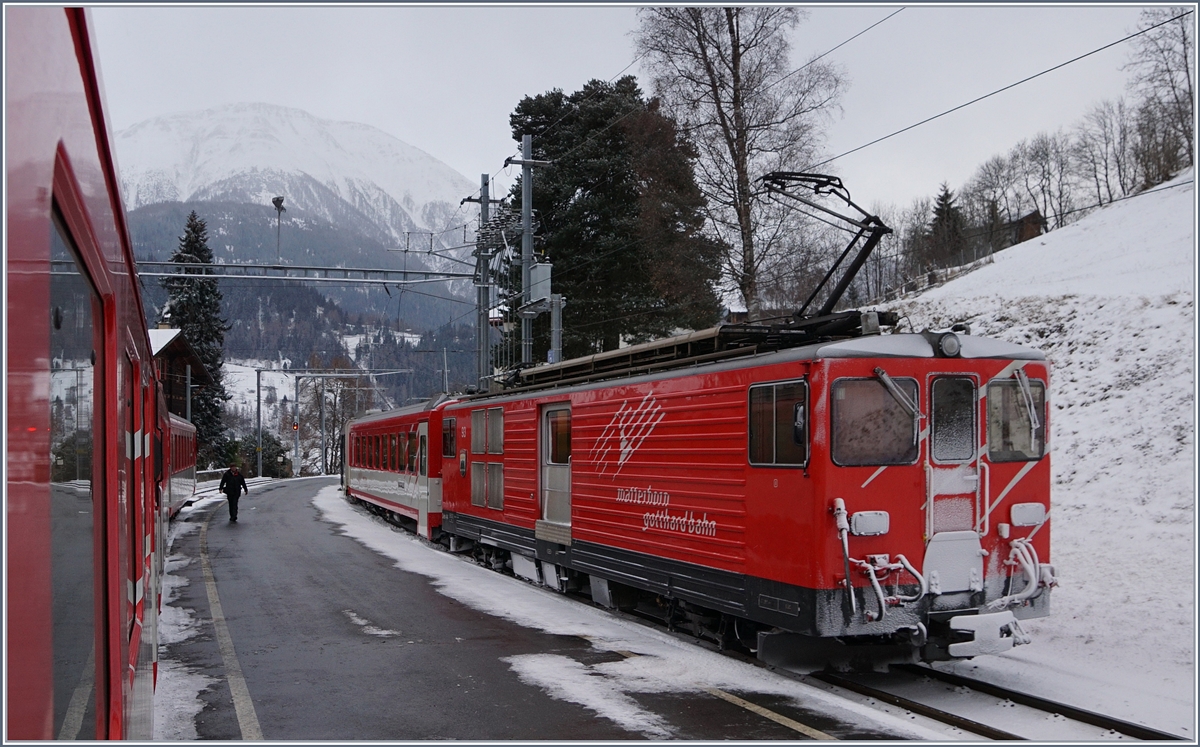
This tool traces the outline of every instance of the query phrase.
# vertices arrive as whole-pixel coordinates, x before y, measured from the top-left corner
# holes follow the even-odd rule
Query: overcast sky
[[[111,121],[117,131],[152,117],[239,102],[263,102],[299,108],[319,117],[370,124],[437,157],[477,184],[481,173],[495,174],[501,189],[512,183],[502,164],[516,149],[507,120],[520,98],[558,88],[571,93],[593,78],[612,79],[635,60],[631,36],[639,21],[635,7],[492,7],[95,7],[92,12]],[[994,7],[909,7],[824,58],[841,66],[850,83],[828,130],[828,154],[839,154],[1117,40],[1137,29],[1138,6]],[[1130,44],[1126,42],[834,163],[858,204],[907,206],[914,198],[934,195],[943,181],[957,190],[981,162],[1040,132],[1074,125],[1094,102],[1123,95]],[[792,38],[794,63],[833,48],[904,6],[840,7],[813,5]],[[628,69],[648,86],[637,63]]]

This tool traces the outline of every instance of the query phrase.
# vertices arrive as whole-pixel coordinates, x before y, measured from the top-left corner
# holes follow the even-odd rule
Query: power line
[[[781,83],[811,65],[862,35],[873,29],[877,26],[885,22],[907,8],[902,7],[886,17],[866,28],[818,56],[807,62],[778,80],[767,86],[765,90],[769,90],[776,85]]]
[[[1086,53],[967,102],[908,126],[821,162],[806,167],[803,171],[810,171],[866,148],[979,102],[1095,54],[1130,40],[1161,26],[1172,22],[1194,12],[1190,10],[1184,13]]]

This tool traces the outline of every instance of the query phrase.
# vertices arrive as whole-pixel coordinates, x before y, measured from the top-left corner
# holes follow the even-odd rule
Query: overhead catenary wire
[[[827,159],[806,167],[803,171],[810,171],[899,135],[1004,92],[1110,48],[1131,40],[1156,28],[1180,19],[1194,12],[1189,10],[1184,13],[1112,42],[1005,86],[886,135]]]

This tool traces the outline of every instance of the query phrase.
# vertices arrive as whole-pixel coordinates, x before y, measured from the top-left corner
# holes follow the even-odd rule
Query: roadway
[[[673,739],[878,739],[906,735],[872,719],[837,713],[774,693],[725,692],[712,687],[684,693],[670,687],[612,694],[611,699],[628,699],[627,710],[650,715],[657,728],[597,715],[612,713],[590,699],[521,676],[512,662],[538,656],[599,672],[608,664],[634,654],[605,649],[578,635],[553,633],[469,606],[439,591],[427,576],[399,569],[394,561],[350,537],[314,505],[314,495],[337,478],[250,482],[250,493],[241,499],[238,524],[230,524],[225,503],[211,498],[185,510],[175,522],[168,566],[170,630],[160,657],[173,683],[184,673],[206,684],[191,695],[160,683],[157,738],[193,738],[187,730],[164,732],[160,724],[170,715],[193,711],[194,738],[228,740],[607,740],[669,737]],[[383,523],[359,510],[355,521]],[[440,553],[439,549],[416,547],[417,552]],[[585,614],[608,615],[587,607]]]

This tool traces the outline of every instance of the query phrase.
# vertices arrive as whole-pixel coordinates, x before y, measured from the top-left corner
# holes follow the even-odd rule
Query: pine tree
[[[934,215],[927,237],[930,263],[937,267],[947,267],[963,263],[965,259],[966,241],[965,235],[966,221],[960,209],[955,203],[955,196],[944,182],[933,209]]]
[[[207,243],[206,223],[194,211],[188,216],[184,235],[179,238],[179,245],[170,262],[199,265],[161,281],[168,295],[159,320],[180,330],[199,358],[212,379],[212,383],[193,392],[191,407],[192,421],[197,429],[199,465],[223,462],[229,449],[222,422],[223,403],[230,399],[224,388],[222,371],[224,336],[229,327],[221,317],[222,296],[216,278],[200,279],[213,271],[202,267],[213,263],[213,254]]]
[[[635,341],[664,336],[678,327],[702,328],[717,322],[719,304],[714,288],[718,279],[721,251],[714,242],[703,236],[703,198],[695,182],[692,166],[696,155],[655,102],[646,102],[632,75],[610,83],[594,80],[569,96],[559,89],[523,99],[509,119],[515,140],[532,133],[534,158],[552,160],[553,165],[536,170],[533,180],[533,205],[540,224],[538,240],[546,258],[554,263],[553,288],[568,299],[563,312],[563,353],[566,358],[617,348],[622,338]],[[535,358],[542,358],[548,346],[548,314],[535,320]],[[513,210],[520,210],[520,182],[512,189]]]

